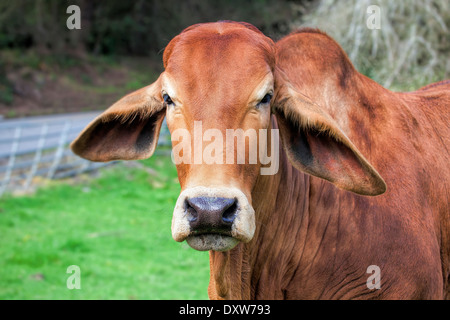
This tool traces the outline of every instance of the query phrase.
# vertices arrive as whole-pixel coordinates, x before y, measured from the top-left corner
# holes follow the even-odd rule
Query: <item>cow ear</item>
[[[160,130],[165,114],[165,109],[160,91],[161,90],[160,79],[150,85],[127,95],[114,104],[90,123],[71,144],[71,148],[75,154],[92,161],[99,161],[104,162],[114,160],[132,160],[148,158],[152,155],[156,147]]]
[[[273,107],[273,111],[276,116],[281,138],[289,159],[296,168],[309,174],[328,180],[340,188],[362,195],[378,195],[384,193],[386,189],[386,184],[379,174],[359,151],[331,117],[309,98],[301,94],[288,84],[284,84],[278,88]]]

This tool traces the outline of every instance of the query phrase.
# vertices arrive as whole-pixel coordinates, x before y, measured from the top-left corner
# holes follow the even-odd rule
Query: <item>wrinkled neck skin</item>
[[[300,239],[296,239],[308,212],[309,181],[310,177],[295,169],[290,163],[280,144],[280,160],[278,173],[274,175],[260,175],[257,180],[252,192],[252,204],[255,210],[257,228],[253,239],[248,244],[241,243],[232,250],[225,252],[210,251],[210,281],[208,292],[210,299],[285,299],[285,290],[294,275],[300,257],[298,247]],[[280,284],[277,289],[273,290],[275,284]],[[286,225],[290,226],[289,230],[285,230]],[[285,185],[286,181],[289,181],[289,186]],[[279,250],[282,245],[284,250]],[[294,207],[296,212],[292,212]]]
[[[210,284],[208,290],[210,299],[441,299],[443,295],[449,296],[448,286],[444,288],[443,280],[448,282],[450,249],[448,245],[448,207],[440,205],[448,202],[448,191],[433,186],[434,180],[422,179],[421,172],[429,172],[430,176],[439,176],[440,167],[429,167],[429,163],[445,163],[445,154],[439,150],[446,146],[429,144],[429,133],[438,132],[425,120],[434,115],[430,106],[425,119],[422,109],[410,107],[408,103],[426,105],[436,94],[432,92],[392,93],[362,75],[356,75],[355,83],[359,86],[339,93],[325,90],[321,101],[317,101],[338,124],[385,180],[388,185],[398,186],[377,197],[361,196],[342,190],[319,178],[302,173],[292,166],[280,144],[279,172],[275,175],[259,176],[252,191],[252,205],[255,210],[256,232],[250,243],[241,243],[228,252],[210,252]],[[367,286],[367,268],[372,265],[380,266],[383,273],[381,290],[369,290]],[[405,143],[394,137],[399,134],[412,137],[417,143]],[[431,201],[414,202],[425,196]],[[319,96],[313,92],[305,92],[309,96]],[[427,146],[428,152],[422,151],[420,146]],[[412,209],[415,215],[409,214]]]
[[[355,210],[357,205],[367,204],[368,199],[338,189],[333,185],[319,178],[308,175],[294,168],[288,159],[280,142],[278,173],[274,175],[259,176],[252,191],[252,205],[255,210],[256,228],[254,238],[248,243],[241,243],[228,252],[210,252],[210,281],[208,292],[210,299],[324,299],[349,298],[366,293],[366,265],[359,260],[359,256],[352,257],[353,248],[360,245],[361,238],[354,233],[352,215],[343,216],[341,209],[345,207]],[[367,128],[367,134],[357,138],[362,151],[370,156],[369,160],[377,164],[371,148],[371,133]],[[345,96],[329,94],[319,104],[325,107],[337,105],[339,101],[341,106],[349,105],[344,102]],[[343,121],[340,125],[351,139],[356,138],[352,129],[352,123]],[[352,283],[357,281],[363,285],[344,293],[343,283]],[[351,223],[352,233],[342,234],[340,228],[347,223]],[[338,254],[346,259],[343,265],[334,263]],[[384,104],[383,97],[378,97],[380,109]],[[370,120],[371,127],[377,128],[376,120]],[[334,110],[326,110],[337,121]],[[357,122],[359,130],[366,129],[361,122]],[[272,120],[272,126],[277,129],[276,121]],[[355,99],[350,93],[346,93],[351,99]],[[349,112],[343,107],[340,112]],[[328,287],[334,287],[328,292]],[[377,85],[370,81],[370,85]]]

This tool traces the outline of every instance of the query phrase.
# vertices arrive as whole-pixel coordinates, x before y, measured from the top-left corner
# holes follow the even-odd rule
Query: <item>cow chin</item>
[[[233,249],[240,241],[230,236],[223,235],[219,234],[202,234],[198,235],[189,236],[186,240],[190,247],[197,250],[202,251],[207,251],[211,250],[216,251],[227,251]]]
[[[219,188],[193,187],[184,190],[179,196],[174,209],[172,223],[172,236],[175,241],[180,242],[186,240],[189,245],[196,250],[205,251],[209,250],[220,251],[232,250],[239,242],[249,242],[253,237],[255,230],[255,211],[242,191],[236,188]],[[196,197],[224,198],[235,199],[238,208],[229,231],[217,232],[212,226],[211,231],[205,231],[199,232],[196,230],[191,230],[191,225],[186,206],[186,200],[191,199]]]

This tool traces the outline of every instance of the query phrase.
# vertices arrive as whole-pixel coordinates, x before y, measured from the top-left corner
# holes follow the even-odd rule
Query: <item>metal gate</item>
[[[36,177],[42,177],[48,179],[58,179],[76,175],[88,171],[96,169],[115,162],[103,163],[92,162],[78,157],[70,150],[69,145],[89,122],[93,120],[100,112],[79,113],[7,120],[0,120],[0,197],[8,191],[28,190],[33,184]],[[162,128],[158,145],[165,145],[170,144],[170,136],[165,122]]]

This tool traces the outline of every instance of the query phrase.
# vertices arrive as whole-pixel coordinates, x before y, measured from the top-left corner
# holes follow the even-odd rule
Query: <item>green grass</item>
[[[157,157],[139,162],[140,167],[118,164],[102,170],[97,178],[81,179],[77,182],[58,182],[39,189],[34,195],[18,197],[8,196],[0,201],[0,299],[207,299],[207,287],[209,279],[209,266],[208,253],[195,251],[183,243],[177,243],[171,237],[171,225],[172,211],[180,189],[176,176],[176,170],[168,157]],[[81,289],[68,289],[66,283],[69,276],[66,269],[71,265],[78,265],[81,271]]]

